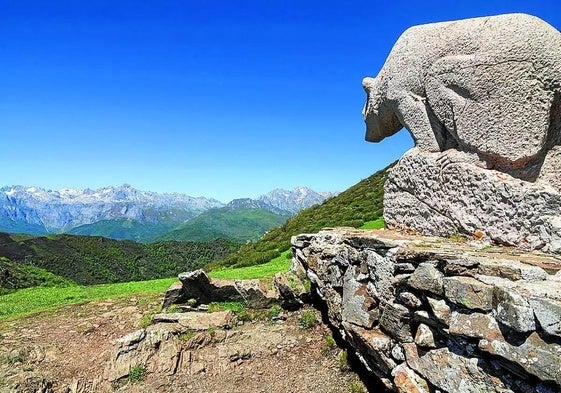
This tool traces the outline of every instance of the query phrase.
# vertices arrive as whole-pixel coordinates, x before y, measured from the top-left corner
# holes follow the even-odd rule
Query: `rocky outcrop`
[[[526,182],[497,171],[484,169],[461,160],[460,153],[430,153],[414,148],[404,155],[390,173],[384,187],[384,217],[389,228],[410,230],[423,234],[442,236],[460,234],[471,237],[484,237],[496,243],[557,253],[561,251],[561,193],[547,184]]]
[[[491,247],[481,242],[464,243],[445,239],[401,234],[391,231],[362,231],[349,228],[340,228],[292,237],[293,265],[304,269],[324,307],[330,323],[355,350],[374,378],[379,378],[391,390],[402,392],[555,392],[561,390],[561,260],[542,253],[527,253],[511,248]]]
[[[106,364],[103,379],[112,382],[118,381],[130,375],[134,367],[139,367],[148,372],[172,376],[180,369],[186,369],[195,374],[200,371],[198,363],[192,361],[191,350],[206,346],[214,340],[216,333],[215,329],[229,329],[235,326],[237,322],[236,316],[230,311],[211,313],[200,313],[194,312],[171,314],[158,314],[153,317],[154,324],[145,329],[140,329],[118,339],[116,348],[113,355]],[[219,335],[226,337],[227,333],[221,330]]]
[[[301,271],[282,272],[275,275],[272,288],[266,281],[257,279],[235,280],[229,280],[211,279],[202,269],[181,273],[178,277],[180,282],[174,283],[168,290],[165,295],[162,307],[166,309],[172,305],[176,305],[184,311],[206,310],[206,306],[212,302],[242,302],[247,306],[253,308],[266,308],[278,303],[285,309],[293,311],[298,309],[309,301],[309,286],[306,282],[305,273]]]
[[[190,309],[191,307],[202,304],[207,304],[211,302],[222,302],[226,301],[237,302],[244,302],[252,307],[259,308],[265,308],[270,306],[277,301],[276,294],[271,288],[267,288],[261,280],[222,280],[212,279],[202,270],[196,270],[194,271],[181,273],[178,277],[180,282],[172,285],[166,293],[163,304],[163,308],[166,308],[173,304],[181,304]]]

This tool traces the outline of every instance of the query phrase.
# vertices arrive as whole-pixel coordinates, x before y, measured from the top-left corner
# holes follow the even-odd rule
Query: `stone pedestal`
[[[410,230],[415,233],[448,237],[457,234],[480,237],[484,236],[496,243],[557,253],[561,252],[561,193],[551,185],[539,181],[535,183],[520,180],[502,172],[481,168],[475,163],[462,160],[462,153],[451,151],[439,153],[430,153],[413,148],[404,155],[392,170],[385,185],[384,206],[384,218],[389,228]]]

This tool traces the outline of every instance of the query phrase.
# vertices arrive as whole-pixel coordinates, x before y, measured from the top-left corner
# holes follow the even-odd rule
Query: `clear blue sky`
[[[509,12],[527,12],[538,16],[561,29],[561,8],[558,1],[315,1],[295,0],[273,1],[137,1],[48,1],[4,0],[0,1],[0,185],[33,185],[54,189],[66,187],[81,188],[128,183],[140,189],[214,197],[223,201],[245,196],[254,197],[276,187],[291,188],[300,184],[319,190],[343,190],[396,159],[413,144],[405,130],[377,145],[365,142],[361,111],[365,97],[360,84],[364,76],[375,76],[400,33],[411,25]]]

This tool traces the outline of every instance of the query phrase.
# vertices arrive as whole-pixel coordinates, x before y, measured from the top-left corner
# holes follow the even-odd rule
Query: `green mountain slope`
[[[24,223],[26,222],[19,222],[11,220],[6,217],[0,217],[0,232],[17,233],[24,233],[38,235],[44,235],[48,233],[48,230],[43,225]]]
[[[290,248],[290,237],[299,233],[314,232],[326,227],[341,226],[361,227],[365,222],[375,221],[383,215],[383,184],[392,165],[363,180],[336,196],[327,200],[322,204],[304,210],[288,220],[284,225],[269,232],[259,241],[243,245],[239,249],[224,259],[215,261],[205,267],[210,270],[224,266],[234,266],[238,267],[249,266],[267,262],[276,257],[282,252]]]
[[[0,234],[0,256],[20,266],[29,266],[42,269],[80,284],[92,284],[133,281],[175,276],[180,272],[197,268],[217,258],[223,258],[237,248],[237,244],[224,240],[217,240],[211,243],[189,242],[159,242],[146,245],[129,241],[120,241],[100,237],[65,235],[54,235],[46,237],[22,237]],[[6,266],[7,276],[16,274],[15,266]]]
[[[242,242],[249,240],[257,240],[267,231],[280,226],[287,220],[288,216],[282,215],[278,215],[264,209],[244,208],[231,209],[225,206],[225,208],[213,209],[209,210],[190,220],[178,228],[156,239],[161,240],[202,241],[211,241],[218,238],[225,238],[233,241]]]
[[[69,234],[95,236],[101,236],[118,240],[133,240],[139,242],[149,242],[158,236],[171,230],[177,226],[177,222],[166,220],[151,222],[142,221],[127,219],[115,219],[113,220],[103,220],[95,223],[83,225],[72,229],[68,232]]]
[[[0,295],[19,289],[37,286],[51,287],[55,286],[59,287],[77,285],[73,281],[56,275],[46,270],[29,265],[13,262],[4,257],[0,257]]]

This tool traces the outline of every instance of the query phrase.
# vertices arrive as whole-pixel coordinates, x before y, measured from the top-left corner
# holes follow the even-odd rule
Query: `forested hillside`
[[[223,258],[237,248],[237,244],[221,239],[209,243],[195,242],[178,242],[172,241],[151,243],[146,245],[129,241],[120,241],[99,237],[67,235],[54,235],[46,237],[30,237],[12,236],[1,233],[0,238],[0,257],[4,258],[0,267],[0,285],[6,282],[5,288],[15,289],[58,280],[53,277],[33,279],[45,271],[80,284],[92,284],[134,281],[176,276],[180,272],[198,268],[217,258]]]

